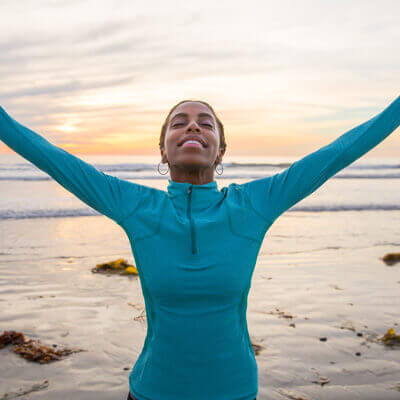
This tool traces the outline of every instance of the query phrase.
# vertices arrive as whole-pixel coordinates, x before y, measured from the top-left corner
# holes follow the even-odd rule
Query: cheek
[[[178,144],[182,137],[178,130],[176,130],[167,132],[164,138],[164,147],[165,151],[169,156],[173,156],[179,149]]]
[[[208,136],[208,143],[212,145],[214,147],[218,149],[220,144],[220,140],[218,135],[217,133],[213,133]]]
[[[174,130],[172,131],[167,131],[166,134],[165,139],[165,143],[176,144],[178,143],[179,139],[181,136],[181,134],[179,130]]]

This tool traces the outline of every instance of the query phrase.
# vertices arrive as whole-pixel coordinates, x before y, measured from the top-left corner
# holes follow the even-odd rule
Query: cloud
[[[83,136],[105,126],[111,127],[106,119],[115,117],[127,124],[135,123],[143,131],[149,132],[161,121],[171,105],[183,98],[204,98],[233,118],[234,110],[246,110],[251,121],[244,116],[240,126],[253,125],[260,131],[269,124],[293,131],[295,124],[314,129],[338,124],[347,125],[368,117],[398,95],[400,84],[400,52],[394,50],[400,41],[400,26],[397,21],[400,5],[398,1],[385,0],[373,2],[339,0],[334,2],[305,0],[301,2],[248,0],[245,5],[239,0],[213,2],[209,0],[199,3],[171,0],[166,7],[162,2],[41,0],[22,20],[21,16],[32,3],[26,0],[16,2],[2,1],[2,22],[0,29],[0,102],[32,126],[46,128],[64,124],[70,115],[83,115],[86,121],[81,130]],[[144,109],[151,113],[148,120],[130,119]],[[118,132],[128,132],[128,128],[119,124]]]
[[[101,80],[90,82],[84,82],[77,80],[70,81],[59,84],[45,84],[38,87],[30,87],[20,90],[0,93],[0,100],[5,99],[11,99],[14,97],[36,96],[45,94],[55,96],[62,96],[76,92],[81,92],[95,89],[119,86],[124,84],[131,83],[134,78],[135,77],[131,76],[130,77],[109,79],[110,80]]]

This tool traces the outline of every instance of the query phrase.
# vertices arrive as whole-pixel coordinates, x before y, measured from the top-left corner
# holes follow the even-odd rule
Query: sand
[[[390,327],[400,334],[400,263],[388,268],[379,258],[388,252],[399,251],[400,217],[398,211],[354,211],[314,213],[298,212],[287,213],[280,217],[267,233],[256,266],[249,295],[247,317],[250,336],[253,342],[264,347],[256,357],[259,370],[259,400],[304,398],[309,400],[354,399],[388,400],[400,398],[400,348],[388,348],[367,338],[381,337]],[[127,399],[129,373],[141,350],[146,333],[146,321],[143,317],[143,301],[139,278],[132,276],[106,276],[92,273],[90,269],[97,264],[122,257],[134,264],[128,240],[120,227],[104,217],[91,217],[7,220],[1,221],[0,254],[0,330],[18,330],[44,343],[86,348],[86,352],[74,354],[63,360],[44,365],[29,362],[15,354],[8,348],[1,350],[0,400],[7,392],[10,398],[33,387],[36,391],[19,398],[30,399],[94,399]],[[330,380],[325,385],[318,384],[320,377]]]

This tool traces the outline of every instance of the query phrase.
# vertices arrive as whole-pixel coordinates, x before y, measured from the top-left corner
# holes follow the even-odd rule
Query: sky
[[[13,118],[73,154],[108,154],[159,155],[159,138],[162,125],[171,107],[183,99],[204,100],[211,104],[224,126],[228,154],[232,156],[274,156],[301,155],[319,148],[383,110],[400,94],[400,4],[398,0],[273,1],[267,0],[167,1],[0,0],[0,104]],[[370,152],[375,156],[396,156],[400,154],[400,128]],[[13,152],[0,142],[0,154]]]

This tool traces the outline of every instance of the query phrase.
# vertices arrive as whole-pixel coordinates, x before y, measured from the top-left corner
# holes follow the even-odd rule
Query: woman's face
[[[206,174],[209,180],[213,173],[216,161],[221,163],[223,152],[219,151],[220,143],[220,136],[216,120],[210,109],[204,104],[197,102],[185,102],[178,106],[171,114],[168,121],[164,141],[164,147],[161,151],[163,164],[169,162],[171,173],[171,177],[173,178],[172,174],[184,170],[194,176],[198,172],[203,171],[198,178],[203,181]],[[190,139],[201,142],[192,144],[186,143]]]

